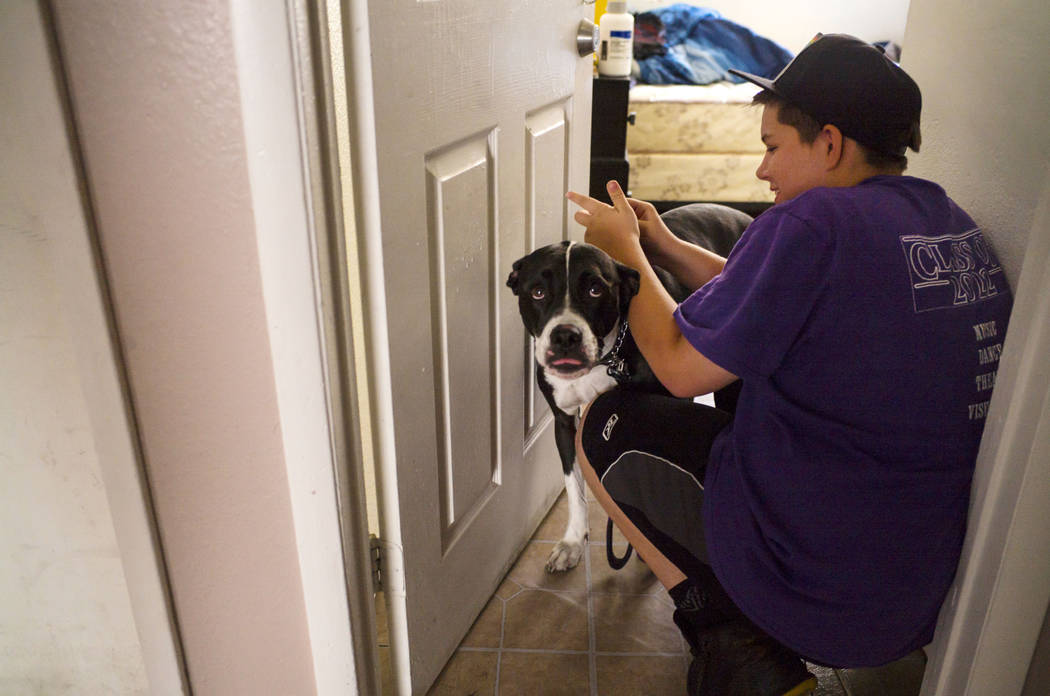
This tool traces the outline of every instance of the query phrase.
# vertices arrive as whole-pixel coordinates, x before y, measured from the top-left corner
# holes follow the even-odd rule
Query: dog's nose
[[[550,338],[551,347],[565,351],[570,350],[579,346],[582,342],[582,332],[580,328],[572,325],[558,325],[551,331]]]

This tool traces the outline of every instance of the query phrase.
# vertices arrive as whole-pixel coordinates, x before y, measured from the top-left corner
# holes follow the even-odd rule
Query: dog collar
[[[606,365],[608,375],[612,377],[618,384],[622,384],[626,382],[630,379],[630,374],[625,360],[618,355],[628,330],[628,323],[626,317],[622,322],[616,339],[613,348],[603,357],[598,362],[598,364]]]

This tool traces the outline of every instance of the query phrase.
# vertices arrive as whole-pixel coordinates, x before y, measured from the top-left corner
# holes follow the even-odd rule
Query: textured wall
[[[909,14],[906,51],[901,64],[915,78],[924,93],[922,153],[913,157],[909,172],[939,182],[985,230],[997,250],[1013,289],[1017,287],[1023,254],[1041,195],[1050,179],[1050,90],[1045,76],[1050,53],[1045,37],[1050,30],[1050,13],[1042,3],[1018,1],[992,4],[972,4],[966,12],[958,11],[958,3],[951,0],[914,0]]]
[[[117,1],[55,3],[56,18],[103,254],[154,499],[191,686],[199,694],[307,694],[315,688],[261,280],[229,6],[225,2],[131,3]]]
[[[91,417],[120,418],[120,413],[92,414],[84,392],[92,380],[83,380],[74,327],[86,311],[64,294],[67,270],[61,259],[75,247],[81,253],[75,260],[90,268],[86,226],[59,97],[49,58],[44,24],[34,1],[16,0],[0,3],[0,169],[0,560],[0,694],[148,694],[147,675],[129,600],[128,586],[106,493]],[[100,320],[95,329],[104,334],[106,326]]]

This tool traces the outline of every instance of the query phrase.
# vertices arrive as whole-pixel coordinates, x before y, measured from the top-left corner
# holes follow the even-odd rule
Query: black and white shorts
[[[584,453],[610,496],[645,536],[688,577],[703,577],[710,573],[702,516],[704,493],[703,482],[713,440],[733,419],[731,412],[686,400],[665,396],[615,389],[598,397],[590,407],[580,436]]]

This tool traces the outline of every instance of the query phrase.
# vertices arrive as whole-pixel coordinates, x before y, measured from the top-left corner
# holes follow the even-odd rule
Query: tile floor
[[[566,573],[548,574],[544,567],[548,554],[563,532],[568,514],[564,493],[552,508],[431,689],[427,696],[680,696],[686,693],[686,675],[690,659],[688,648],[672,620],[673,604],[658,581],[635,555],[624,569],[613,572],[605,558],[606,516],[594,500],[589,498],[590,543],[580,566]],[[902,692],[885,684],[874,690],[863,688],[853,670],[840,671],[809,665],[821,684],[813,696],[886,696]],[[621,556],[626,544],[617,536],[617,551]],[[387,650],[381,626],[380,638],[381,654]]]
[[[580,565],[567,573],[548,574],[544,566],[550,551],[563,532],[568,516],[564,494],[554,505],[430,691],[432,696],[467,696],[471,694],[509,696],[614,694],[619,696],[685,693],[688,649],[672,621],[673,604],[654,575],[634,556],[624,569],[614,572],[607,564],[604,547],[606,518],[595,501],[589,500],[590,543]],[[618,538],[620,554],[625,547],[622,538]]]

